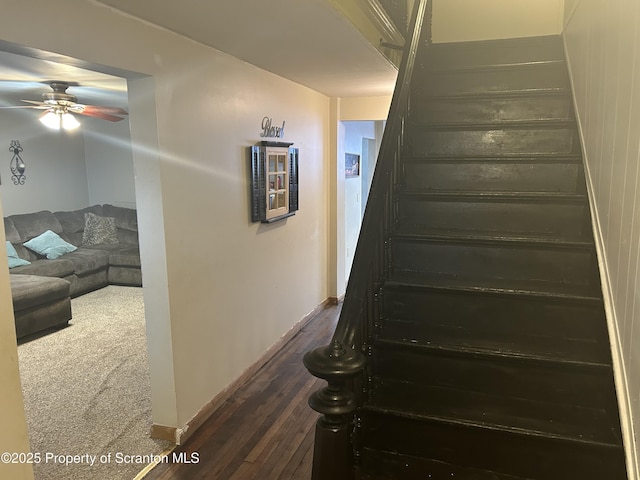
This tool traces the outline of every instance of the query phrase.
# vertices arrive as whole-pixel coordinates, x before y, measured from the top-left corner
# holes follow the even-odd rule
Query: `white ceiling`
[[[170,30],[330,96],[342,97],[387,95],[392,93],[397,71],[327,0],[222,0],[218,1],[190,0],[99,0],[105,5]],[[126,83],[124,79],[55,62],[0,51],[0,106],[20,104],[19,99],[40,100],[42,93],[49,91],[49,87],[40,82],[47,80],[65,80],[80,83],[80,87],[70,87],[67,92],[77,96],[80,103],[126,107]]]
[[[223,51],[233,56],[328,95],[341,97],[386,95],[392,93],[397,71],[327,0],[179,0],[98,0],[121,11]]]

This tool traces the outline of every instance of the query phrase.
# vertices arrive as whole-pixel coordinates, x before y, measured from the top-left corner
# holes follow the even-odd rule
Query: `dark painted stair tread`
[[[424,345],[436,348],[457,349],[461,351],[494,353],[507,356],[520,356],[534,358],[545,358],[551,361],[611,365],[610,355],[595,338],[566,338],[551,330],[546,336],[528,334],[525,330],[520,334],[488,329],[474,329],[454,324],[430,324],[426,326],[413,321],[385,319],[378,338],[408,345]]]
[[[578,238],[592,235],[589,220],[589,207],[586,195],[552,192],[466,191],[431,191],[415,189],[411,190],[406,189],[397,192],[398,224],[401,228],[435,228],[454,231],[487,232],[499,235],[556,235],[562,238],[568,237]]]
[[[475,97],[488,94],[529,94],[566,93],[570,91],[570,85],[565,65],[553,62],[540,64],[527,64],[512,66],[501,66],[489,68],[480,68],[428,71],[420,69],[414,70],[412,95],[421,95],[421,92],[427,92],[431,96],[462,96],[469,95]]]
[[[514,348],[510,349],[498,349],[473,345],[466,346],[453,343],[422,343],[386,338],[382,336],[375,341],[376,348],[388,351],[405,351],[413,355],[422,353],[428,355],[444,355],[452,357],[472,358],[500,362],[504,361],[514,365],[527,363],[561,368],[566,367],[580,370],[601,371],[608,370],[611,366],[610,362],[585,361],[568,359],[555,355],[536,352],[532,353]]]
[[[541,128],[550,129],[574,128],[575,122],[571,120],[561,119],[515,119],[511,120],[484,122],[473,122],[467,121],[451,122],[437,121],[439,122],[419,121],[415,120],[410,123],[414,128],[418,128],[422,131],[431,130],[435,131],[440,130],[464,131],[483,130],[501,130],[512,129],[516,130],[537,129]]]
[[[505,430],[491,429],[451,422],[423,422],[409,416],[396,416],[370,409],[362,409],[359,414],[363,447],[373,452],[393,452],[401,455],[405,458],[420,457],[497,473],[539,480],[567,480],[571,479],[590,480],[626,480],[624,452],[620,446],[604,446],[598,444],[571,442],[533,435],[525,435]]]
[[[376,341],[372,347],[372,375],[427,386],[437,386],[462,389],[493,395],[498,395],[574,406],[579,405],[591,408],[616,408],[615,391],[611,367],[604,365],[557,361],[546,358],[503,355],[495,352],[467,351],[450,348],[412,346],[385,341]]]
[[[412,239],[410,238],[438,241],[493,243],[502,243],[515,245],[519,244],[562,245],[580,248],[593,248],[593,240],[585,235],[560,235],[545,232],[525,234],[517,234],[505,232],[497,232],[493,233],[469,230],[455,230],[432,227],[428,225],[399,225],[394,233],[394,237]]]
[[[571,97],[564,93],[560,94],[556,93],[547,94],[503,95],[499,94],[476,96],[476,98],[451,96],[447,97],[438,97],[434,96],[424,97],[414,95],[412,99],[413,105],[409,120],[414,123],[439,124],[468,124],[515,121],[519,122],[550,121],[571,120],[573,116]],[[415,104],[423,102],[424,106]]]
[[[578,146],[577,132],[573,126],[553,124],[543,124],[537,125],[521,124],[519,125],[491,125],[463,126],[459,128],[428,128],[417,125],[409,125],[407,129],[407,137],[406,141],[411,153],[415,155],[435,154],[450,155],[495,155],[534,152],[550,154],[568,154],[575,153]]]
[[[402,157],[403,176],[399,181],[401,188],[415,191],[438,192],[458,191],[471,193],[516,191],[521,192],[544,192],[573,194],[585,192],[586,188],[581,156],[572,155],[556,155],[530,156],[495,156],[491,157],[437,156]]]
[[[503,100],[507,101],[512,99],[516,100],[544,98],[571,98],[570,91],[566,89],[543,89],[528,91],[494,91],[473,93],[451,94],[434,94],[427,90],[420,89],[412,92],[412,99],[414,103],[414,109],[416,106],[415,101],[423,101],[427,104],[434,102],[442,102],[451,101],[464,103],[468,101],[472,102],[479,101],[499,101]]]
[[[535,401],[519,398],[509,398],[498,394],[494,395],[446,387],[414,385],[410,383],[378,378],[375,382],[374,399],[364,408],[372,408],[385,413],[413,418],[419,420],[467,424],[483,428],[503,430],[518,433],[585,443],[600,444],[606,446],[621,446],[620,432],[613,431],[611,421],[606,411],[600,409]]]
[[[490,71],[500,69],[508,70],[529,67],[552,66],[560,66],[564,67],[565,64],[563,60],[555,59],[549,60],[532,61],[508,62],[488,62],[484,64],[466,64],[454,65],[450,63],[434,63],[426,64],[420,69],[421,73],[425,72],[432,73],[448,73],[453,72],[466,73],[476,71]]]
[[[474,66],[474,67],[500,64],[504,65],[513,64],[550,61],[564,61],[564,53],[560,36],[542,36],[494,40],[461,42],[439,43],[431,45],[429,49],[419,55],[425,68],[440,68],[448,66]]]
[[[465,243],[470,244],[491,244],[507,246],[533,246],[555,248],[564,248],[591,249],[595,247],[591,240],[577,239],[571,240],[555,236],[542,234],[532,235],[487,234],[482,232],[476,233],[468,231],[460,232],[434,231],[430,232],[423,230],[413,230],[408,227],[395,231],[391,239],[420,241],[453,244]]]
[[[581,359],[611,365],[611,354],[607,334],[604,307],[601,301],[580,298],[515,295],[508,295],[484,290],[480,291],[434,287],[420,287],[386,284],[382,292],[382,308],[377,337],[421,343],[434,342],[441,337],[451,338],[442,342],[443,346],[458,345],[479,348],[486,342],[501,343],[501,348],[512,350],[516,347],[503,347],[510,342],[532,354],[536,351],[543,355],[574,359]],[[562,344],[562,356],[556,353]]]
[[[520,477],[452,464],[435,460],[409,456],[390,451],[380,451],[367,448],[363,448],[360,454],[361,462],[359,480],[474,480],[531,480],[524,477]]]
[[[461,278],[457,276],[432,274],[421,272],[404,271],[394,270],[385,284],[395,286],[404,285],[410,287],[433,287],[483,292],[488,291],[494,293],[556,297],[579,298],[589,301],[599,301],[601,293],[598,289],[585,285],[578,285],[548,282],[504,280],[499,278]]]
[[[574,194],[555,192],[529,192],[507,191],[496,192],[490,191],[477,192],[459,191],[435,191],[413,190],[406,189],[397,193],[401,197],[413,197],[429,199],[447,199],[452,198],[476,201],[520,201],[543,202],[583,203],[587,201],[586,194]]]
[[[582,164],[582,156],[579,154],[548,154],[546,153],[538,154],[530,152],[525,153],[501,155],[489,155],[485,156],[475,155],[468,156],[464,155],[442,155],[434,154],[413,156],[405,155],[402,160],[404,163],[417,162],[439,163],[450,162],[473,163],[482,163],[486,162],[493,163],[535,162],[548,163],[573,163]]]

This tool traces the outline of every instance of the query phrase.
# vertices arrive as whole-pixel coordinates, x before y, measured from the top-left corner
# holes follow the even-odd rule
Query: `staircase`
[[[626,476],[609,347],[580,149],[561,41],[557,36],[531,39],[436,45],[418,56],[411,84],[411,103],[397,192],[396,228],[390,239],[390,272],[382,288],[382,315],[372,344],[369,398],[358,412],[358,451],[362,479],[416,478],[513,479],[622,479]]]
[[[363,480],[419,479],[510,480],[619,480],[627,479],[605,315],[579,141],[561,40],[558,36],[497,41],[432,45],[423,40],[419,45],[409,88],[409,105],[390,195],[390,227],[385,237],[384,274],[374,290],[374,316],[359,348],[366,354],[366,369],[353,425],[354,477]]]

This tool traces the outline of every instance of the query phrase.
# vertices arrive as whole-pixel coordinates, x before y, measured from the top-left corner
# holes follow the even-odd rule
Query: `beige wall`
[[[564,4],[564,0],[433,0],[433,41],[438,43],[443,42],[465,41],[546,35],[556,35],[561,33]]]
[[[6,255],[0,255],[0,426],[0,453],[9,452],[30,452],[19,374],[14,321],[9,282],[8,267]],[[25,480],[33,479],[33,472],[30,464],[22,463],[11,464],[0,461],[0,478],[6,479]],[[4,224],[0,222],[0,238],[5,239]],[[2,208],[0,204],[0,216],[2,216]]]
[[[617,380],[627,444],[631,448],[632,478],[637,478],[637,448],[634,444],[634,433],[640,430],[640,289],[640,23],[640,3],[636,0],[573,0],[565,32],[565,41],[586,159],[588,180],[596,223],[596,237],[603,254],[601,260],[605,292],[608,296],[614,359],[617,369]]]
[[[111,204],[124,207],[136,208],[133,165],[130,132],[128,119],[120,122],[107,122],[91,118],[90,121],[83,121],[83,133],[85,158],[89,199],[89,204]]]
[[[341,98],[340,117],[340,121],[382,120],[387,119],[392,98],[390,94],[389,96]]]
[[[0,176],[2,183],[0,190],[5,215],[21,214],[46,209],[53,211],[83,208],[89,201],[83,132],[83,127],[71,132],[52,131],[37,121],[38,116],[31,109],[2,109],[0,113],[0,143],[3,153],[0,163]],[[26,166],[25,174],[26,179],[23,185],[15,185],[11,179],[10,163],[11,155],[8,148],[12,140],[19,141],[23,149],[21,156]],[[61,179],[57,184],[51,183],[51,178],[57,176]],[[48,205],[43,202],[44,197],[49,199]],[[51,158],[58,158],[58,162],[52,163]]]
[[[153,390],[153,422],[180,428],[285,333],[328,297],[328,162],[329,98],[197,43],[121,15],[94,2],[17,0],[4,2],[0,25],[0,39],[97,64],[148,74],[148,80],[135,80],[130,116],[137,198],[141,223],[141,241]],[[249,218],[248,162],[247,147],[260,140],[260,126],[263,116],[272,116],[275,122],[287,121],[286,138],[300,148],[300,211],[293,217],[273,225],[251,224]],[[15,18],[29,18],[29,29],[19,25]],[[0,293],[7,295],[6,283]]]
[[[580,1],[581,0],[564,0],[564,20],[563,24],[566,25],[570,20],[576,8]]]

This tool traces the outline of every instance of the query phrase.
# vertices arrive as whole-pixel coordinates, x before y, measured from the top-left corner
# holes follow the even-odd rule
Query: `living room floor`
[[[115,458],[116,451],[131,455],[159,454],[173,446],[168,442],[151,439],[148,434],[151,424],[151,397],[145,333],[142,288],[135,287],[109,286],[72,299],[73,316],[69,326],[20,343],[18,349],[20,371],[32,452],[40,452],[43,458],[34,468],[36,480],[89,480],[93,479],[128,480],[135,477],[146,464],[118,463]],[[62,458],[51,455],[87,455],[87,460],[65,465]],[[100,455],[112,454],[111,461],[100,461]],[[89,459],[91,454],[97,457],[92,466]]]

